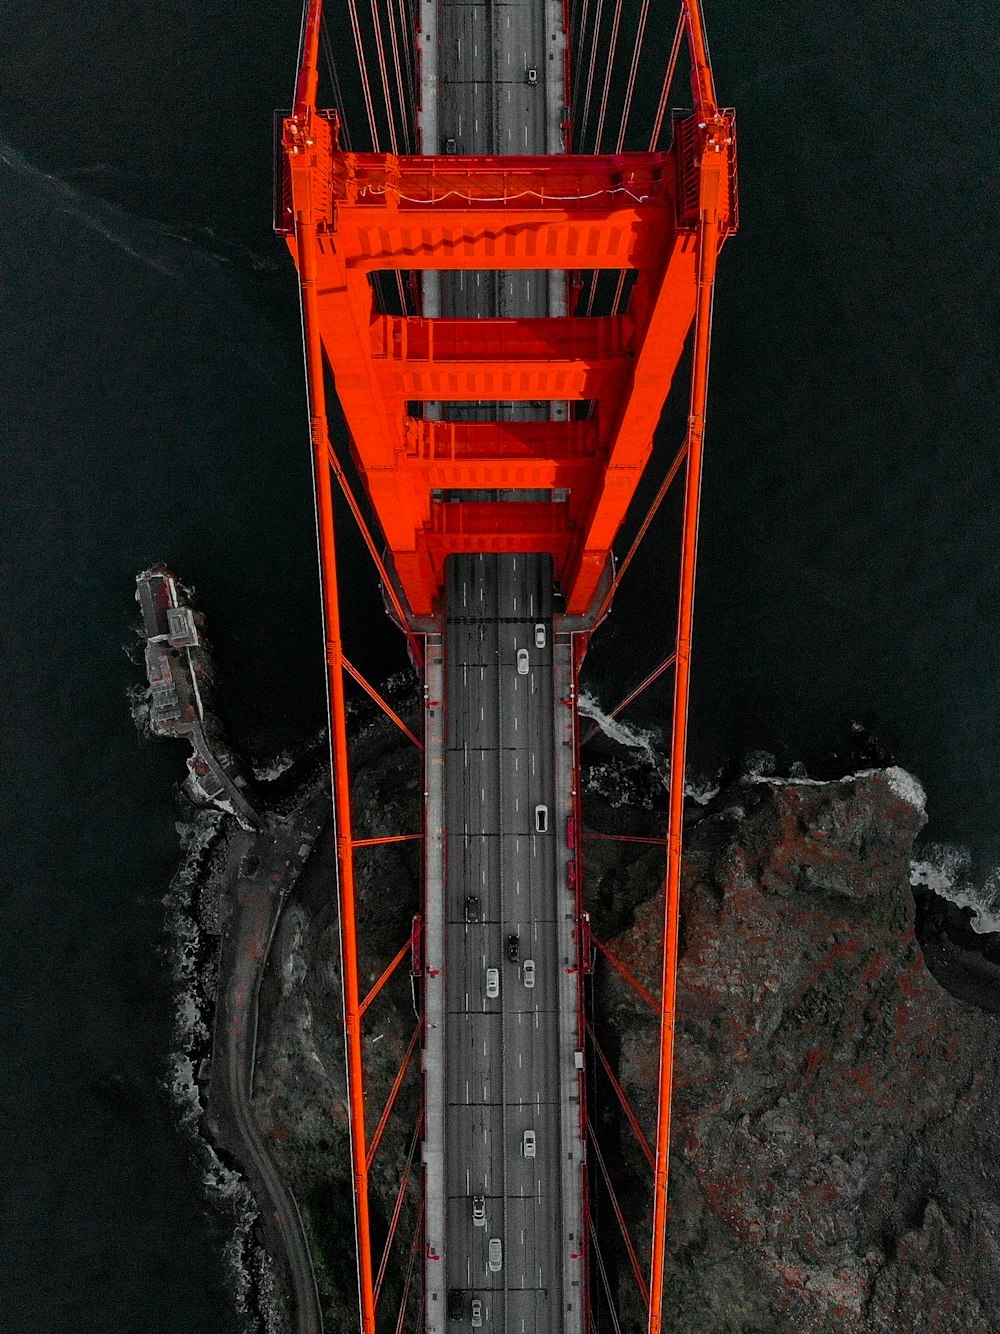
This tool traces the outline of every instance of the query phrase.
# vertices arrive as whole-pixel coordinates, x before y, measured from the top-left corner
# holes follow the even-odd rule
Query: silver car
[[[524,986],[529,989],[535,987],[535,963],[533,959],[525,959],[522,966],[522,978]]]
[[[502,1270],[502,1246],[501,1239],[494,1237],[489,1240],[488,1249],[488,1263],[489,1271],[496,1274]]]
[[[482,1301],[476,1297],[471,1304],[471,1327],[480,1329],[483,1325],[483,1320]]]
[[[484,1227],[486,1224],[486,1208],[484,1196],[474,1196],[472,1200],[472,1220],[475,1227]]]

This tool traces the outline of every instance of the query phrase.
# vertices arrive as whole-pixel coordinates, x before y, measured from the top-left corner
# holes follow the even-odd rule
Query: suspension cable
[[[396,1326],[394,1334],[402,1334],[404,1324],[408,1298],[411,1285],[416,1255],[418,1250],[423,1223],[424,1211],[424,1201],[421,1200],[419,1208],[402,1297]]]
[[[407,101],[406,91],[403,79],[395,17],[395,5],[389,0],[386,6],[386,16],[389,29],[391,47],[396,84],[399,97],[400,133],[403,150],[406,154],[411,152],[409,127],[406,113]]]
[[[645,517],[637,535],[616,571],[614,578],[602,605],[598,618],[598,622],[606,613],[621,581],[624,576],[660,506],[675,478],[688,452],[688,438],[684,442],[680,448]]]
[[[382,696],[353,665],[345,656],[343,665],[347,671],[369,696],[409,739],[422,751],[424,748],[422,743]]]
[[[589,0],[582,0],[581,20],[578,31],[579,35],[577,41],[577,57],[574,62],[574,77],[572,93],[572,101],[575,106],[579,96],[579,89],[582,65],[582,58],[586,36],[589,5]]]
[[[392,1245],[398,1225],[407,1187],[409,1183],[414,1155],[423,1123],[423,1113],[421,1112],[415,1127],[397,1196],[389,1229],[374,1286],[374,1299],[377,1306]]]
[[[399,1092],[423,1024],[418,1020],[406,1052],[404,1056],[394,1082],[375,1133],[372,1138],[368,1152],[366,1166],[370,1169],[388,1122],[393,1107]]]
[[[663,1011],[660,1004],[652,994],[635,976],[600,940],[592,931],[589,937],[592,943],[597,946],[606,959],[614,966],[621,975],[634,989],[637,993],[659,1017]]]
[[[609,1062],[598,1041],[589,1021],[586,1021],[586,1029],[595,1051],[616,1094],[643,1153],[651,1169],[654,1168],[654,1157],[653,1152],[622,1087],[612,1070]]]
[[[370,530],[340,462],[339,458],[327,433],[328,453],[332,469],[378,572],[380,579],[406,637],[415,667],[419,673],[423,663],[423,656],[405,613],[399,596],[376,546]]]
[[[378,8],[378,0],[370,0],[374,34],[379,65],[379,70],[386,110],[390,147],[394,154],[398,153],[398,145],[389,82],[388,72]]]
[[[682,3],[679,15],[667,68],[664,78],[658,107],[649,146],[650,152],[655,151],[662,128],[670,89],[673,79],[684,33],[685,17],[685,8]]]
[[[650,138],[649,151],[654,153],[658,142],[684,33],[684,8],[682,4],[676,27],[653,128]],[[638,64],[639,48],[646,19],[648,0],[644,0],[640,24],[640,33],[635,50],[625,108],[622,120],[617,151],[621,153],[633,91],[633,86]],[[622,300],[626,278],[626,271],[622,270],[619,274],[611,309],[613,314],[621,314],[623,307]]]
[[[614,719],[631,703],[676,662],[676,651],[674,651],[646,676],[640,683],[612,708],[606,716],[608,720]],[[589,742],[601,731],[601,724],[594,722],[580,743],[581,747]]]
[[[633,98],[641,50],[649,9],[649,0],[643,0],[629,75],[616,148],[616,154],[622,153]]]
[[[411,110],[411,123],[412,121],[412,109],[418,105],[418,100],[415,77],[413,52],[411,48],[415,45],[412,25],[408,25],[409,10],[405,0],[396,0],[399,17],[399,27],[403,57],[404,71],[408,96],[406,101]],[[415,129],[411,124],[409,128],[411,151],[415,152],[417,148],[415,140]]]
[[[597,1239],[596,1231],[591,1215],[589,1233],[598,1263],[598,1267],[615,1332],[615,1334],[623,1334],[615,1309],[608,1277],[604,1261]]]
[[[650,1307],[649,1289],[645,1279],[621,1209],[617,1199],[605,1161],[592,1126],[588,1126],[588,1134],[596,1156],[628,1254],[634,1276],[646,1307]]]
[[[363,95],[372,142],[373,151],[380,152],[378,131],[370,85],[363,41],[361,32],[356,0],[348,0],[349,13],[362,84]]]
[[[411,931],[411,936],[400,949],[395,957],[387,966],[380,977],[374,984],[359,1006],[359,1018],[363,1017],[365,1012],[372,1002],[381,991],[385,984],[413,946],[413,936]],[[354,846],[358,846],[356,840]]]
[[[338,112],[340,141],[345,149],[351,151],[352,147],[349,127],[347,119],[345,102],[340,83],[337,65],[335,61],[327,27],[324,23],[321,28],[320,37],[324,55],[333,91],[336,108]]]
[[[594,153],[599,155],[610,94],[622,12],[623,0],[615,0],[615,6],[607,60],[606,75],[601,100],[594,144]]]
[[[583,111],[580,123],[580,143],[578,147],[582,148],[588,119],[596,61],[597,46],[603,14],[603,6],[604,0],[597,0],[595,14],[589,65],[587,77]]]

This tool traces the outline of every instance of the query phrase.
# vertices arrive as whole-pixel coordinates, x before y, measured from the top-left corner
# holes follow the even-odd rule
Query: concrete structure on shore
[[[188,739],[193,750],[187,761],[186,791],[196,804],[212,804],[235,815],[245,828],[257,828],[261,820],[247,796],[247,781],[239,772],[212,706],[214,677],[211,657],[203,636],[203,618],[190,607],[180,581],[167,567],[157,565],[137,575],[136,599],[141,608],[146,641],[145,662],[150,694],[149,726],[155,736]]]

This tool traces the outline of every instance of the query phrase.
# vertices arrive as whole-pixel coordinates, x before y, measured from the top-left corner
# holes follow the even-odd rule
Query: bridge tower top
[[[695,108],[677,122],[667,150],[596,156],[456,156],[350,152],[341,145],[339,113],[316,108],[320,0],[308,6],[295,109],[282,125],[283,165],[276,219],[303,277],[315,290],[319,333],[348,425],[356,462],[390,554],[390,570],[413,623],[434,615],[447,555],[460,552],[548,552],[570,615],[593,612],[612,548],[652,449],[653,435],[694,317],[698,296],[701,237],[711,227],[714,253],[737,224],[733,112],[718,109],[697,5],[685,4]],[[420,310],[418,275],[456,271],[553,271],[567,277],[570,292],[580,272],[619,274],[629,294],[609,313],[533,318],[427,318]],[[417,313],[395,313],[381,306],[376,275],[404,273]],[[504,404],[527,404],[550,409],[547,420],[505,420]],[[471,405],[482,405],[478,421],[462,420]]]

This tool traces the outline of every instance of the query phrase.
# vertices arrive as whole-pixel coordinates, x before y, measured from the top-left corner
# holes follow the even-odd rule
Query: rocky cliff
[[[890,768],[825,783],[743,779],[723,792],[689,830],[683,897],[667,1280],[669,1327],[674,1334],[882,1333],[987,1334],[1000,1328],[1000,1197],[995,1178],[1000,1020],[947,994],[929,973],[914,934],[915,907],[908,881],[912,844],[925,819],[920,788],[902,771]],[[660,990],[655,947],[663,909],[658,850],[590,843],[588,889],[598,933],[653,992]],[[619,976],[600,966],[594,985],[598,1028],[648,1135],[653,1135],[657,1020]],[[590,1103],[641,1253],[647,1252],[650,1171],[606,1084],[598,1082]],[[633,1281],[602,1186],[595,1188],[594,1205],[627,1330],[644,1328]],[[629,809],[591,798],[595,827],[648,830],[646,802]]]
[[[914,933],[915,908],[909,882],[913,842],[925,821],[922,792],[904,772],[889,768],[824,783],[742,778],[690,814],[684,882],[667,1284],[671,1334],[900,1334],[986,1334],[1000,1328],[1000,1196],[994,1183],[1000,1019],[950,995],[930,975]],[[332,850],[327,842],[312,859],[279,924],[263,986],[254,1109],[300,1201],[313,1242],[329,1329],[353,1328],[354,1285]],[[656,993],[663,857],[655,846],[586,841],[586,895],[596,933]],[[656,1019],[618,975],[599,963],[593,985],[594,1023],[650,1139],[654,1131]],[[406,934],[420,894],[415,844],[370,849],[359,856],[362,974],[371,982]],[[359,835],[418,829],[421,787],[414,749],[374,725],[358,756],[355,802]],[[656,771],[605,755],[586,774],[585,825],[606,832],[662,833],[662,787]],[[648,1254],[649,1169],[602,1073],[593,1067],[590,1110],[641,1255]],[[405,967],[367,1018],[370,1133],[415,1026]],[[410,1148],[417,1092],[412,1068],[373,1170],[375,1238],[382,1236]],[[645,1328],[640,1303],[605,1190],[595,1175],[591,1194],[598,1232],[627,1334]],[[407,1254],[387,1272],[386,1304],[397,1306]],[[410,1189],[399,1236],[411,1237],[417,1200]],[[598,1329],[613,1328],[598,1299]]]

